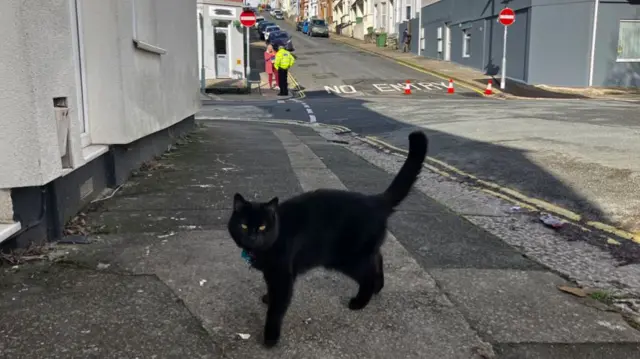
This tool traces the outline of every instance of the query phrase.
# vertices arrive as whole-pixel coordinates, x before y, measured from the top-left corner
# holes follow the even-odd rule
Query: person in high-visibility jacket
[[[282,46],[280,46],[276,54],[275,59],[274,66],[278,73],[279,86],[280,90],[279,95],[282,96],[288,96],[288,70],[294,65],[295,61],[294,56]]]

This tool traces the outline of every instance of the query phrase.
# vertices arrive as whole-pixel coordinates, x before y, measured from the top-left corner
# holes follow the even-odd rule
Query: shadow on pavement
[[[586,99],[590,97],[577,94],[557,92],[550,91],[527,84],[507,79],[505,86],[505,90],[500,90],[502,92],[521,97],[538,98],[572,99]],[[474,82],[481,86],[486,86],[486,79],[474,79]],[[494,86],[499,89],[501,79],[499,78],[493,77]]]
[[[401,122],[371,110],[367,106],[368,101],[361,98],[338,96],[321,91],[311,91],[304,94],[319,104],[326,101],[326,107],[330,107],[336,117],[324,116],[315,108],[318,122],[346,126],[356,133],[362,135],[375,136],[400,148],[407,149],[406,139],[409,133],[417,129],[423,130],[430,138],[430,156],[478,177],[518,191],[526,195],[546,201],[581,214],[584,222],[593,220],[608,223],[611,219],[596,205],[528,158],[527,151],[469,139],[430,129]],[[609,251],[624,264],[640,263],[640,245],[628,240],[620,240],[621,245],[612,245],[607,243],[605,233],[588,233],[580,230],[573,226],[565,226],[558,231],[570,241],[583,240]],[[538,215],[532,217],[532,221],[539,221]],[[294,120],[307,120],[302,117]],[[266,111],[272,110],[265,106]]]

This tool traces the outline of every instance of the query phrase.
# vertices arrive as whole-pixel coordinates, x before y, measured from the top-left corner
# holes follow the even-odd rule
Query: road
[[[540,199],[582,215],[582,219],[606,222],[633,232],[640,232],[640,162],[637,155],[640,151],[640,121],[637,104],[589,100],[502,100],[486,98],[471,90],[456,85],[455,94],[448,94],[441,79],[356,49],[330,38],[311,38],[295,31],[291,25],[279,21],[279,25],[292,34],[298,60],[291,72],[304,91],[305,97],[302,101],[310,108],[317,122],[343,125],[362,135],[374,136],[403,149],[407,133],[418,126],[430,135],[432,156],[479,178],[519,192],[534,199]],[[407,79],[411,81],[413,91],[410,96],[404,95],[402,86]]]

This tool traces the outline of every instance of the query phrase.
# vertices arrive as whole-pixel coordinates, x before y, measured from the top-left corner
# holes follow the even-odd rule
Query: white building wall
[[[0,188],[8,188],[43,185],[92,159],[96,149],[107,150],[104,145],[129,143],[170,126],[195,113],[200,106],[198,72],[196,18],[196,0],[134,0],[141,11],[138,15],[138,34],[146,41],[165,50],[163,55],[134,48],[133,0],[91,1],[80,0],[84,57],[87,100],[88,141],[82,146],[81,136],[80,65],[75,57],[73,5],[73,0],[28,1],[6,0],[0,3],[0,32],[3,38],[0,48],[0,128]],[[72,168],[62,169],[53,104],[53,97],[66,97],[69,107]]]
[[[238,28],[233,25],[233,20],[238,20],[243,7],[231,2],[216,1],[215,5],[204,3],[198,5],[203,13],[204,25],[204,45],[205,79],[211,79],[224,78],[217,73],[216,68],[216,57],[214,39],[214,30],[212,22],[214,19],[212,14],[215,8],[222,8],[232,11],[232,17],[223,17],[217,16],[216,18],[220,20],[231,21],[232,24],[229,28],[228,38],[229,75],[227,78],[239,79],[244,78],[245,64],[244,66],[245,38],[243,32],[242,27]],[[202,50],[198,44],[200,55]],[[240,59],[240,64],[237,63]]]
[[[63,170],[58,147],[58,139],[53,104],[53,97],[66,97],[73,107],[70,112],[72,136],[75,140],[72,150],[76,157],[81,156],[77,101],[75,72],[80,70],[73,57],[70,1],[27,2],[20,0],[6,0],[0,3],[0,32],[2,39],[0,50],[0,127],[0,189],[44,184],[60,176]]]
[[[195,30],[196,0],[190,0],[177,2],[172,0],[121,0],[117,1],[83,1],[84,23],[84,39],[86,59],[88,103],[92,142],[96,144],[126,144],[172,125],[196,112],[199,107],[199,87],[197,61],[197,36]],[[141,50],[131,45],[134,38],[134,19],[136,24],[136,36],[141,40],[166,50],[164,55]],[[133,12],[134,2],[136,6],[135,19]]]

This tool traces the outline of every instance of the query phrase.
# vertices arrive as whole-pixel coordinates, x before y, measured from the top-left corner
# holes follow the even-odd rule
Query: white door
[[[445,25],[445,33],[444,40],[445,44],[444,59],[446,61],[450,61],[451,49],[451,36],[450,27],[447,25]]]
[[[230,72],[229,70],[230,66],[229,51],[229,29],[226,27],[214,27],[214,47],[215,51],[216,73],[216,78],[230,78]]]

